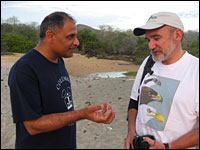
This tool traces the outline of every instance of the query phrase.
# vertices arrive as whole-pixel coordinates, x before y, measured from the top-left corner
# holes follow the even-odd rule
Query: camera
[[[155,139],[153,135],[145,135],[141,136],[135,136],[133,140],[133,143],[134,149],[149,149],[150,146],[148,142],[143,139],[143,137],[148,137],[152,139],[152,140],[156,140]]]

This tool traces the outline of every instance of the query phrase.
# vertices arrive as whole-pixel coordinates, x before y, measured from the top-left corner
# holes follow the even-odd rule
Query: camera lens
[[[150,147],[148,142],[146,141],[141,141],[140,144],[140,149],[149,149],[149,147]]]

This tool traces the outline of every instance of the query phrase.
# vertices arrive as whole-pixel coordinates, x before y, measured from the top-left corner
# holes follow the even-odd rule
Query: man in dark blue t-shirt
[[[40,148],[42,149],[71,148],[76,149],[76,121],[83,119],[87,119],[95,122],[108,124],[111,123],[115,116],[115,112],[113,112],[111,106],[108,107],[108,112],[106,113],[107,109],[107,105],[105,101],[103,105],[89,106],[79,110],[74,110],[70,79],[64,64],[62,57],[67,58],[72,57],[75,49],[79,44],[79,42],[76,36],[77,34],[75,22],[73,18],[64,12],[54,12],[46,17],[42,22],[40,28],[40,41],[37,46],[22,57],[13,65],[9,74],[8,85],[9,83],[12,109],[14,123],[16,123],[16,143],[15,148],[19,149],[24,148],[28,149],[31,148],[36,149]]]

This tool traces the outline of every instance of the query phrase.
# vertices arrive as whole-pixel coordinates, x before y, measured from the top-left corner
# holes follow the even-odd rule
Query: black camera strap
[[[152,74],[153,72],[151,69],[153,66],[155,62],[154,63],[153,59],[151,54],[147,60],[146,64],[145,64],[141,80],[140,79],[140,84],[138,90],[138,94],[139,92],[140,94],[140,89],[139,91],[142,82],[146,74],[148,73]],[[139,93],[138,96],[137,101],[135,100],[130,99],[129,103],[128,110],[132,108],[137,109],[138,109],[139,95]],[[126,120],[128,120],[128,115],[127,118]]]
[[[144,69],[143,74],[140,82],[140,86],[144,78],[147,73],[150,73],[151,76],[153,73],[153,71],[151,69],[153,66],[155,62],[153,60],[152,55],[150,55],[144,67]]]
[[[153,71],[151,69],[155,63],[152,57],[152,55],[150,55],[144,67],[144,69],[141,80],[140,81],[140,85],[138,89],[138,93],[140,93],[140,87],[144,78],[147,73],[149,73],[151,76],[153,73]],[[138,95],[138,99],[139,101],[139,97]]]

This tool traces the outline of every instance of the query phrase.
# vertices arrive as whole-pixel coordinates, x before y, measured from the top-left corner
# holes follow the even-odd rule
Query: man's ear
[[[180,29],[176,29],[174,33],[174,39],[178,41],[181,41],[183,37],[183,31]]]
[[[49,43],[52,43],[53,42],[53,38],[55,34],[54,33],[53,31],[49,30],[47,30],[46,33],[46,38]]]

